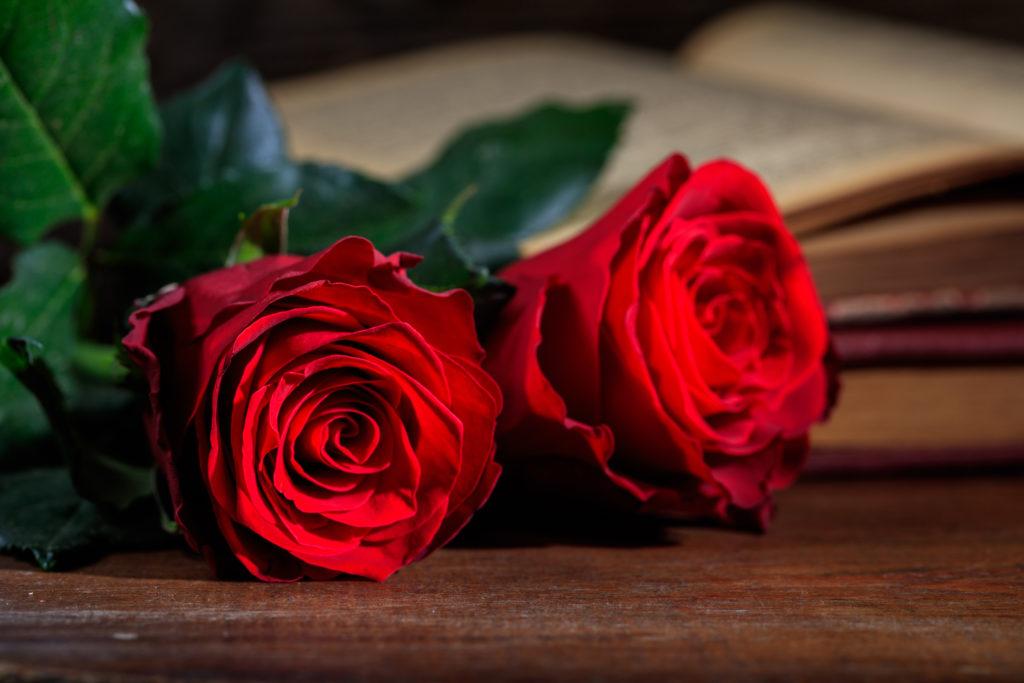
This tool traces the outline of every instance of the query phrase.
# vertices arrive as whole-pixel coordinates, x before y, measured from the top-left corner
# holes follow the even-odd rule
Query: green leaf
[[[65,0],[0,0],[0,150],[0,233],[25,245],[34,242],[60,220],[79,218],[93,223],[112,193],[155,163],[159,144],[159,125],[148,81],[144,49],[146,20],[131,0],[93,0],[84,3]]]
[[[135,223],[149,219],[160,210],[186,200],[200,190],[215,187],[224,182],[236,181],[248,173],[274,168],[288,163],[284,138],[279,122],[257,73],[242,63],[232,62],[219,69],[208,79],[193,89],[177,96],[161,106],[159,114],[164,131],[160,163],[151,174],[125,191],[114,208],[124,223]]]
[[[294,253],[312,253],[348,235],[357,234],[371,238],[378,247],[388,251],[387,242],[398,239],[416,207],[395,188],[340,168],[318,164],[289,164],[272,170],[254,170],[222,179],[208,187],[198,190],[174,206],[165,208],[160,217],[150,222],[139,222],[125,232],[115,249],[102,255],[107,265],[117,268],[134,281],[131,297],[141,296],[171,282],[180,281],[218,267],[224,263],[238,230],[238,215],[250,213],[255,208],[302,190],[301,201],[289,214],[289,246]]]
[[[422,286],[441,291],[457,288],[473,289],[486,283],[490,276],[488,270],[473,263],[466,253],[454,231],[454,223],[463,206],[476,192],[476,186],[469,186],[462,191],[445,210],[441,218],[428,222],[418,233],[406,235],[401,242],[401,249],[423,256],[423,261],[413,269],[411,276]]]
[[[230,62],[197,87],[176,97],[161,107],[160,115],[165,129],[165,142],[157,177],[170,183],[170,188],[181,197],[199,188],[208,186],[223,178],[236,176],[250,170],[276,167],[287,160],[287,149],[280,123],[258,74],[242,62]]]
[[[75,327],[74,312],[85,278],[85,270],[72,250],[59,243],[42,243],[29,248],[18,254],[14,261],[12,279],[0,291],[0,337],[17,336],[30,336],[47,345],[50,353],[65,359],[70,357],[75,345]]]
[[[403,185],[381,182],[341,167],[322,164],[304,163],[296,165],[294,173],[285,174],[295,183],[295,190],[302,189],[302,200],[289,217],[290,230],[289,241],[293,252],[305,254],[314,253],[347,236],[356,235],[369,238],[380,251],[389,252],[401,249],[414,228],[422,225],[422,208],[415,194]]]
[[[73,452],[78,444],[71,430],[62,392],[51,370],[42,357],[43,345],[36,340],[25,337],[8,337],[0,340],[0,362],[20,383],[34,395],[53,429],[61,448],[67,453]]]
[[[86,553],[115,548],[139,548],[160,546],[169,538],[161,530],[158,517],[150,502],[117,515],[104,512],[94,504],[81,498],[76,492],[67,471],[60,468],[38,468],[18,473],[0,473],[0,550],[30,552],[43,569],[68,568]]]
[[[474,263],[495,269],[517,258],[517,242],[528,236],[552,227],[567,216],[585,195],[598,176],[618,138],[620,128],[630,108],[624,103],[606,103],[591,107],[578,108],[549,104],[508,120],[487,123],[468,129],[449,143],[436,161],[406,180],[407,184],[421,194],[425,215],[438,216],[467,186],[476,186],[476,192],[459,213],[453,229],[467,255]]]
[[[168,102],[160,111],[164,127],[164,158],[153,173],[121,194],[111,209],[117,222],[128,227],[115,247],[100,256],[104,265],[119,268],[133,276],[132,296],[140,296],[167,283],[182,280],[222,265],[238,232],[238,216],[302,190],[302,201],[289,214],[289,240],[292,250],[302,254],[317,251],[350,234],[361,234],[384,240],[397,235],[417,207],[401,189],[335,166],[287,160],[280,123],[257,74],[243,64],[232,63],[220,69],[195,89]]]
[[[19,254],[13,263],[13,279],[0,290],[0,343],[11,337],[29,337],[46,346],[49,362],[59,379],[66,377],[75,347],[75,319],[76,303],[81,295],[86,273],[73,252],[59,243],[43,243],[32,247]],[[45,415],[28,390],[8,371],[0,370],[0,455],[22,450],[49,432]]]
[[[44,411],[54,435],[65,456],[76,491],[84,498],[92,502],[124,509],[137,500],[151,495],[153,491],[152,468],[132,465],[92,448],[81,437],[68,412],[63,394],[43,356],[44,348],[38,341],[21,337],[10,337],[0,341],[0,361],[35,397]]]
[[[76,337],[76,302],[80,300],[86,273],[74,252],[59,243],[42,243],[29,248],[15,258],[13,280],[0,290],[0,363],[7,369],[0,369],[0,449],[6,466],[30,464],[39,464],[47,455],[43,441],[52,433],[70,463],[81,490],[91,499],[122,507],[151,490],[147,469],[130,466],[84,445],[67,410],[64,396],[70,389],[75,403],[95,403],[105,392],[74,375],[71,366],[87,364],[106,381],[116,378],[114,367],[102,365],[113,360],[112,350],[93,345],[78,345]],[[21,456],[21,463],[14,462],[16,456]]]
[[[276,116],[256,73],[237,63],[223,68],[196,89],[163,107],[166,156],[157,172],[121,196],[115,206],[120,223],[130,225],[114,251],[103,255],[106,263],[133,272],[140,281],[132,291],[136,296],[222,265],[238,231],[237,215],[301,190],[303,199],[289,214],[289,245],[295,253],[313,253],[350,234],[368,237],[381,252],[408,251],[427,257],[411,276],[422,285],[442,288],[462,283],[515,257],[518,240],[559,222],[582,199],[607,159],[628,108],[622,103],[580,108],[547,105],[509,120],[480,125],[457,137],[435,162],[403,182],[385,183],[337,166],[288,161]],[[450,205],[470,186],[477,188],[452,225],[441,233],[439,220]]]

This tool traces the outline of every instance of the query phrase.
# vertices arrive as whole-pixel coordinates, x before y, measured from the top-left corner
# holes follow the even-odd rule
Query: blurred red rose
[[[691,172],[684,158],[676,155],[667,159],[588,230],[569,242],[510,266],[499,275],[518,289],[489,340],[486,367],[498,381],[506,398],[499,424],[499,460],[508,467],[562,491],[600,497],[626,494],[646,512],[678,517],[714,517],[726,523],[764,528],[773,513],[772,491],[790,484],[806,457],[808,427],[827,412],[829,382],[824,361],[829,344],[825,318],[805,261],[761,181],[731,162],[712,162]]]
[[[379,580],[436,549],[453,537],[487,498],[501,469],[493,461],[495,419],[501,404],[499,389],[480,367],[482,353],[474,330],[471,299],[463,290],[434,295],[412,284],[403,271],[419,259],[404,253],[385,258],[362,238],[347,238],[313,257],[275,256],[212,272],[188,281],[133,314],[124,345],[150,384],[147,427],[160,469],[166,477],[176,517],[190,543],[224,574],[241,566],[263,580],[327,579],[345,573]]]

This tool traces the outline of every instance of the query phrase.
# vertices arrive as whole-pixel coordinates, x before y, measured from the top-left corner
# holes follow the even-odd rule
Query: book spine
[[[1024,312],[1024,286],[1016,285],[970,289],[947,288],[927,291],[915,291],[838,297],[827,301],[825,305],[827,317],[832,325],[868,325],[926,317],[930,318],[967,315],[991,315]]]
[[[921,475],[926,474],[964,474],[972,472],[996,472],[1024,470],[1024,443],[995,446],[956,448],[844,449],[813,449],[802,476],[809,478],[840,478],[862,476]]]
[[[980,320],[927,322],[849,327],[835,327],[832,332],[834,344],[843,366],[847,368],[890,365],[990,363],[1024,362],[1024,317],[1004,320]]]

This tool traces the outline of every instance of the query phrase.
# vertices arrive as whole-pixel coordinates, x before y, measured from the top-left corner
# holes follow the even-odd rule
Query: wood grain
[[[0,680],[141,680],[169,678],[263,680],[696,680],[1021,680],[1024,676],[1024,481],[1019,476],[804,482],[780,496],[781,514],[773,531],[763,536],[705,528],[675,527],[635,548],[563,544],[445,549],[380,584],[362,581],[276,585],[211,581],[202,561],[178,551],[117,555],[73,573],[45,574],[14,558],[0,558]]]

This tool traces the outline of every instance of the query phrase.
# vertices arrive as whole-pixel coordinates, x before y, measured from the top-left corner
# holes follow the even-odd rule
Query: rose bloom
[[[501,404],[499,389],[480,366],[483,354],[474,331],[471,298],[462,290],[437,295],[415,286],[404,271],[420,259],[404,253],[385,258],[362,238],[347,238],[313,257],[273,256],[194,277],[133,314],[123,345],[145,375],[150,389],[146,424],[159,469],[165,475],[175,515],[188,540],[222,574],[235,574],[240,567],[263,580],[328,579],[344,573],[380,580],[450,541],[490,494],[500,470],[493,460],[495,419]]]
[[[713,518],[728,524],[764,528],[773,512],[772,492],[791,483],[808,454],[807,428],[826,413],[830,383],[824,360],[830,344],[825,318],[805,261],[761,181],[730,161],[713,162],[692,171],[682,156],[669,157],[592,227],[567,243],[512,265],[499,274],[518,289],[489,340],[486,367],[499,382],[506,400],[499,422],[499,458],[513,476],[560,493],[628,503],[646,512],[681,518]]]

